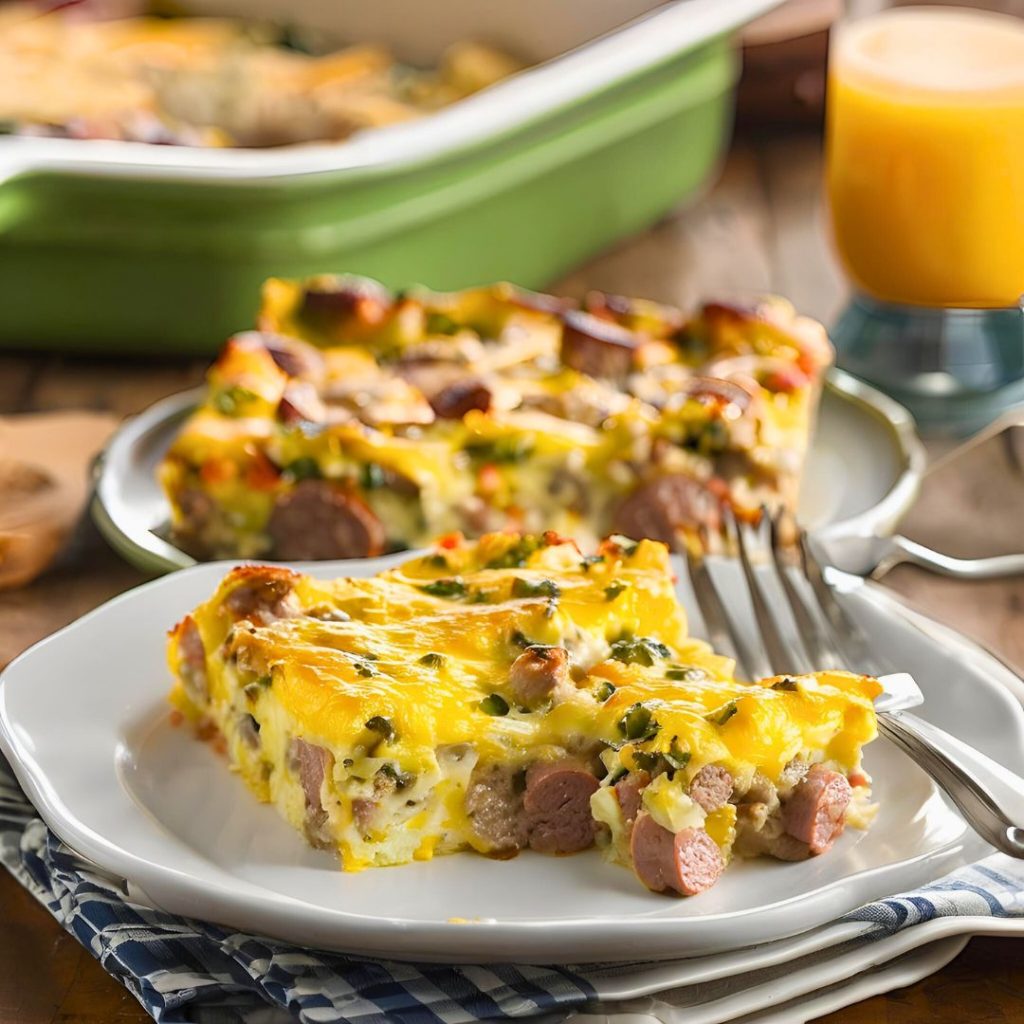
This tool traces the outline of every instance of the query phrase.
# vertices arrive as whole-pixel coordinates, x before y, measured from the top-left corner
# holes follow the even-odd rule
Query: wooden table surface
[[[788,296],[802,311],[829,321],[842,303],[843,284],[826,245],[820,203],[820,140],[812,134],[764,141],[747,139],[734,147],[718,184],[703,201],[581,268],[557,287],[573,294],[593,287],[687,304],[700,295],[735,296],[772,289]],[[0,874],[0,1024],[147,1020],[137,1003],[5,873]],[[990,444],[962,464],[954,464],[927,481],[922,497],[904,525],[910,536],[956,554],[977,555],[1024,549],[1024,484],[997,444]],[[953,963],[923,982],[831,1014],[829,1024],[986,1021],[995,1024],[1024,1021],[1024,948],[1011,940],[975,939]],[[165,361],[131,364],[54,357],[0,356],[0,412],[86,408],[131,415],[163,396],[200,382],[203,364]],[[59,564],[29,588],[0,594],[0,666],[37,640],[143,578],[108,549],[90,524],[84,521]],[[975,637],[1019,669],[1024,669],[1024,581],[969,584],[935,578],[915,569],[899,568],[885,582],[919,608]]]

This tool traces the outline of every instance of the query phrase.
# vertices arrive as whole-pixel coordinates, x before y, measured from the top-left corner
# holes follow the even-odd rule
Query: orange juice
[[[954,8],[896,9],[839,27],[832,46],[828,87],[827,176],[835,243],[850,278],[869,295],[893,302],[936,306],[989,307],[1014,305],[1024,292],[1024,21],[1009,16]]]

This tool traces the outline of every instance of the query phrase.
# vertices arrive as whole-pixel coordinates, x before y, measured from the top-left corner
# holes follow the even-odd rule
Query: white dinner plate
[[[800,503],[801,522],[829,541],[889,535],[915,498],[927,459],[908,413],[897,403],[842,371],[834,370],[828,378],[805,474]],[[108,541],[122,556],[147,572],[166,572],[195,564],[195,560],[169,541],[170,507],[156,479],[157,467],[181,425],[202,394],[199,389],[168,397],[127,422],[114,436],[97,465],[93,518]]]
[[[868,900],[916,886],[990,851],[949,807],[917,765],[882,739],[870,745],[866,760],[882,809],[869,832],[848,831],[826,857],[789,865],[766,859],[736,863],[710,892],[682,901],[646,892],[629,871],[604,862],[596,850],[566,859],[526,853],[508,863],[468,854],[355,874],[340,873],[332,855],[311,849],[269,806],[259,804],[210,748],[170,725],[164,695],[169,685],[164,652],[166,629],[212,592],[227,562],[177,572],[122,595],[26,652],[6,669],[0,687],[0,742],[27,793],[51,828],[85,856],[128,880],[140,898],[164,909],[310,945],[409,959],[538,962],[620,961],[701,955],[767,941],[815,927]],[[881,588],[848,576],[846,601],[884,658],[915,675],[926,696],[924,716],[1024,773],[1024,717],[1021,682],[993,658],[945,628],[906,616]],[[368,575],[402,559],[390,558],[313,565],[315,575]],[[716,566],[737,613],[744,611],[736,565]],[[691,608],[688,586],[681,581],[681,598]]]

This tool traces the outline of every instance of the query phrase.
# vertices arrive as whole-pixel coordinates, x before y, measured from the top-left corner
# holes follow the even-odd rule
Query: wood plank
[[[772,221],[769,246],[772,269],[772,289],[792,301],[798,310],[829,325],[836,319],[847,294],[848,288],[830,244],[823,184],[824,167],[821,141],[817,136],[789,135],[764,141],[761,147],[761,163]]]
[[[47,357],[39,356],[27,356],[1,355],[0,360],[0,414],[17,413],[31,408],[31,395],[37,378],[43,370],[47,361]]]
[[[552,288],[558,294],[581,295],[592,288],[671,303],[687,308],[705,298],[740,299],[768,289],[771,279],[768,243],[769,217],[756,153],[744,144],[730,153],[718,182],[699,203],[680,209],[647,232],[624,243],[590,261]]]
[[[45,367],[37,380],[32,397],[32,409],[39,410],[85,408],[108,411],[123,416],[135,414],[168,395],[194,387],[202,382],[206,362],[190,361],[148,363],[76,358],[57,358]]]

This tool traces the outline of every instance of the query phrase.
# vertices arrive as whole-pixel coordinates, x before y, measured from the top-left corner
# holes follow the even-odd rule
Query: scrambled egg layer
[[[684,792],[703,765],[722,765],[742,786],[757,772],[775,781],[792,760],[827,761],[848,775],[859,768],[861,747],[875,736],[873,701],[881,689],[873,679],[838,671],[746,684],[734,679],[732,662],[688,634],[664,544],[614,538],[589,558],[562,538],[494,534],[473,543],[447,537],[433,552],[373,578],[321,581],[280,569],[246,567],[227,574],[214,596],[171,632],[168,661],[176,679],[170,701],[195,722],[212,723],[225,739],[230,760],[259,799],[273,801],[297,828],[303,828],[306,802],[290,746],[297,739],[331,752],[333,763],[321,788],[330,837],[347,869],[419,859],[467,847],[485,850],[462,807],[470,774],[478,763],[518,768],[571,755],[599,760],[609,779],[664,759],[674,770],[658,776],[643,796],[648,811],[673,831],[704,819]],[[528,645],[564,646],[571,661],[572,692],[533,709],[520,706],[509,683],[509,667]],[[231,596],[265,575],[289,588],[287,617],[238,619]],[[194,625],[203,643],[208,692],[199,698],[189,684],[185,632]],[[707,818],[706,829],[725,850],[731,845],[736,809],[723,808]],[[606,785],[594,798],[594,815],[616,831],[617,808]],[[359,800],[375,800],[380,810],[369,829],[356,812]],[[246,742],[242,722],[254,722],[259,743]]]

